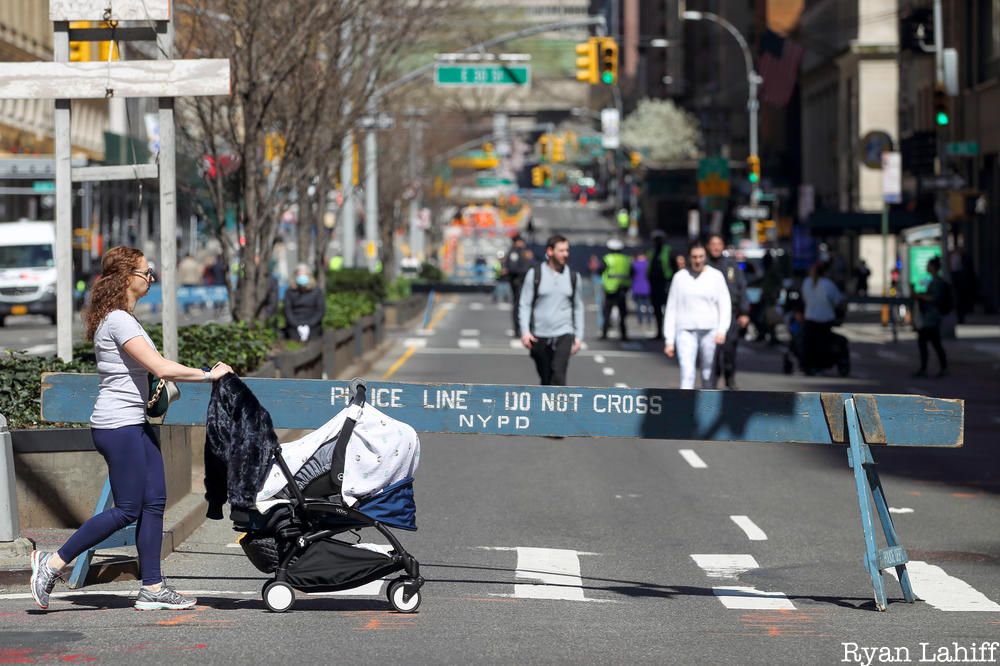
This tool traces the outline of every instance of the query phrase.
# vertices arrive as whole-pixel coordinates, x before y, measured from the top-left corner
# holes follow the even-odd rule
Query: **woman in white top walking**
[[[671,358],[677,355],[681,371],[680,389],[693,389],[695,384],[696,365],[700,356],[702,388],[712,388],[714,384],[712,374],[716,345],[724,343],[726,334],[730,326],[732,313],[729,290],[723,273],[707,265],[707,254],[703,244],[695,243],[689,247],[687,266],[674,275],[669,293],[664,322],[665,354]]]
[[[833,281],[826,277],[829,267],[828,263],[819,260],[811,269],[809,276],[802,282],[801,295],[805,306],[804,317],[804,359],[803,363],[806,374],[813,375],[832,364],[830,358],[833,346],[833,337],[832,328],[838,317],[837,310],[844,301],[844,297]]]

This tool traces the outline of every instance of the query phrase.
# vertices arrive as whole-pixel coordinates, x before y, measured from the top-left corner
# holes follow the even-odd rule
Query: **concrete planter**
[[[75,528],[92,515],[107,475],[107,468],[103,457],[95,450],[89,428],[41,428],[11,431],[14,453],[19,519],[22,528]],[[168,508],[191,493],[193,465],[201,466],[205,429],[180,426],[153,426],[158,432],[165,466]]]
[[[405,299],[398,301],[386,303],[384,306],[386,327],[392,329],[401,328],[424,312],[427,300],[426,296],[414,294]]]

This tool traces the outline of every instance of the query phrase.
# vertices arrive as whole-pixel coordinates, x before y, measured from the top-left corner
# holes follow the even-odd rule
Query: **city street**
[[[739,383],[749,390],[914,392],[966,399],[966,447],[958,450],[875,450],[899,535],[911,558],[909,572],[920,602],[904,605],[897,583],[888,575],[889,612],[874,612],[870,583],[861,563],[864,549],[853,482],[843,449],[823,447],[625,440],[424,435],[416,486],[419,532],[399,535],[428,578],[417,615],[395,614],[374,585],[350,593],[300,598],[289,614],[268,614],[258,596],[264,577],[244,558],[228,521],[206,522],[164,565],[171,583],[200,597],[192,612],[136,614],[131,608],[136,583],[121,582],[70,593],[58,586],[49,613],[36,613],[25,590],[4,590],[0,605],[5,621],[6,656],[40,661],[95,658],[114,663],[149,660],[183,663],[327,659],[430,663],[504,662],[673,663],[836,663],[845,658],[845,645],[907,647],[915,660],[925,650],[996,640],[1000,617],[1000,559],[990,530],[1000,519],[998,456],[992,436],[999,356],[977,362],[967,341],[953,344],[953,375],[945,380],[905,380],[912,366],[912,343],[864,343],[877,332],[861,325],[851,332],[856,378],[780,375],[780,351],[754,344],[741,347]],[[418,382],[535,383],[533,363],[509,334],[509,306],[492,304],[488,295],[445,295],[426,330],[406,330],[368,378]],[[585,386],[671,387],[678,383],[677,368],[652,343],[624,345],[611,341],[590,344],[570,362],[570,384]]]

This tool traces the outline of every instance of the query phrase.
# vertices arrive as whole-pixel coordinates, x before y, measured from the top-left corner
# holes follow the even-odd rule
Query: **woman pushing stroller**
[[[192,382],[213,382],[234,371],[228,364],[218,363],[209,371],[182,365],[161,356],[133,313],[137,301],[146,295],[155,276],[142,252],[130,247],[114,247],[102,259],[101,275],[93,288],[90,307],[83,312],[86,339],[93,341],[100,384],[99,391],[90,422],[94,446],[106,461],[115,506],[89,519],[55,552],[32,551],[30,592],[40,609],[48,609],[50,594],[62,569],[76,557],[132,522],[136,522],[136,541],[142,584],[134,607],[141,610],[184,609],[193,607],[197,600],[182,596],[165,584],[160,572],[160,558],[166,491],[164,464],[157,437],[147,421],[146,411],[149,389],[148,372],[166,380]]]

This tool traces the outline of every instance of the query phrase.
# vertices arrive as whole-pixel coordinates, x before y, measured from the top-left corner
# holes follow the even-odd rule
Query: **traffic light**
[[[552,143],[552,137],[548,134],[542,134],[538,140],[540,155],[542,161],[548,161],[550,150]]]
[[[265,137],[265,161],[269,163],[273,162],[277,159],[279,160],[283,158],[285,149],[285,138],[281,133],[275,132],[268,132]]]
[[[531,171],[531,181],[533,186],[537,188],[543,187],[545,182],[545,177],[544,168],[540,166],[534,166]]]
[[[599,39],[599,77],[601,82],[607,85],[614,85],[618,80],[618,46],[615,40],[609,37],[603,37]]]
[[[950,100],[943,86],[939,86],[935,88],[933,95],[933,102],[934,122],[937,127],[947,127],[950,123]]]
[[[637,168],[641,165],[642,159],[642,154],[638,151],[631,151],[629,155],[630,163],[633,168]]]
[[[576,45],[576,55],[577,53],[576,66],[577,70],[576,77],[578,81],[593,84],[598,83],[598,48],[599,38],[591,37],[585,42],[580,43]]]
[[[748,168],[748,176],[749,182],[753,185],[759,185],[761,177],[760,160],[759,156],[755,155],[751,155],[747,158]]]
[[[552,161],[557,163],[565,161],[565,139],[555,136],[552,139]]]

